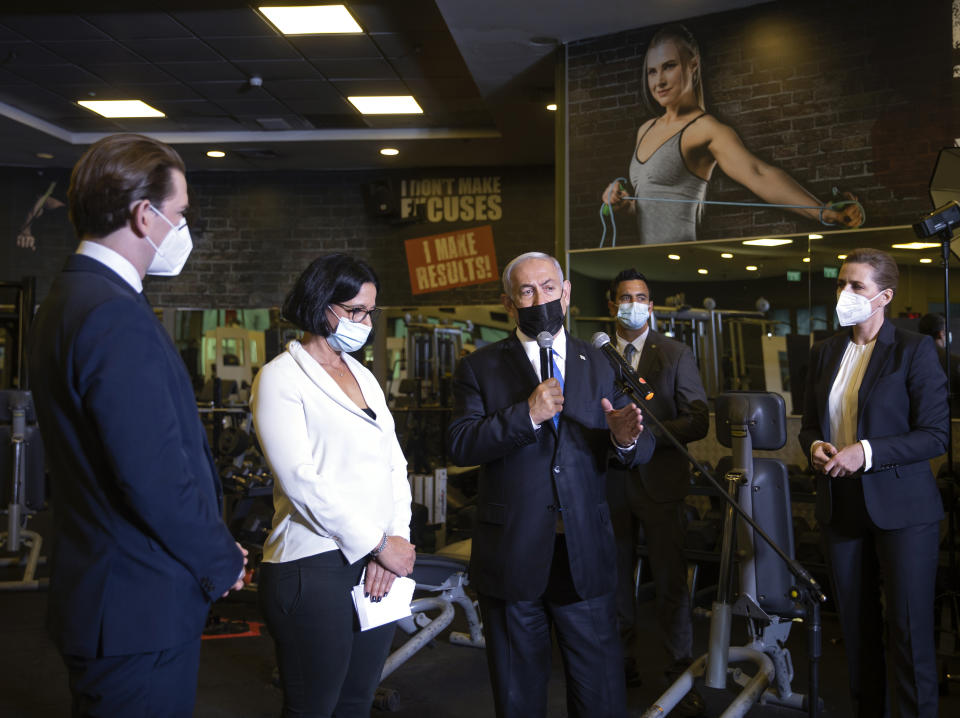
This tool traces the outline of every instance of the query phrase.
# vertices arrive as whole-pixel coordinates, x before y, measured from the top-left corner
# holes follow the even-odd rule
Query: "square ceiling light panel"
[[[123,100],[107,101],[77,100],[78,104],[107,118],[165,117],[164,113],[139,100]]]
[[[258,9],[277,29],[285,35],[363,33],[363,31],[344,5],[320,5],[318,6],[262,6]]]
[[[368,115],[403,114],[422,114],[423,110],[412,95],[403,96],[348,96],[348,100],[363,114]]]

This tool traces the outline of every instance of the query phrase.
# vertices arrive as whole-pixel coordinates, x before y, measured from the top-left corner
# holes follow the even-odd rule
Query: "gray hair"
[[[558,272],[561,283],[564,279],[562,267],[556,258],[543,252],[532,251],[520,255],[510,261],[504,269],[502,276],[502,283],[504,292],[507,296],[512,298],[512,275],[515,268],[520,264],[528,260],[535,259],[546,259],[552,261]]]

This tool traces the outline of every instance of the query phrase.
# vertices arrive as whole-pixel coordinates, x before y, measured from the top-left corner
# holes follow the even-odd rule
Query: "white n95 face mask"
[[[326,337],[327,344],[336,351],[344,351],[348,353],[354,353],[364,346],[372,328],[362,322],[354,322],[340,315],[336,330]]]
[[[181,272],[192,250],[192,239],[185,221],[180,227],[174,225],[158,210],[151,204],[150,209],[164,220],[171,227],[158,247],[147,235],[145,238],[155,250],[155,255],[145,273],[154,276],[176,276]]]
[[[641,302],[624,302],[619,305],[617,317],[621,324],[627,328],[633,330],[641,329],[645,326],[649,318],[649,304]]]
[[[843,289],[837,299],[836,312],[840,326],[851,326],[865,321],[882,308],[871,310],[870,303],[880,295],[882,291],[872,298],[857,294],[847,289]]]

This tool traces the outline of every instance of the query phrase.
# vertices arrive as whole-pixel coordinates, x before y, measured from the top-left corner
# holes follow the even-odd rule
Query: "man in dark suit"
[[[685,526],[685,499],[690,483],[689,460],[664,436],[661,428],[647,420],[647,426],[658,441],[652,460],[632,470],[612,467],[608,474],[608,496],[618,548],[618,613],[625,656],[624,669],[628,682],[636,682],[636,603],[633,580],[638,530],[642,526],[656,591],[656,614],[670,666],[668,675],[684,671],[692,659],[692,624],[684,548]],[[706,396],[692,351],[684,344],[653,331],[648,323],[654,300],[645,276],[632,268],[621,271],[610,284],[608,299],[609,314],[616,319],[616,348],[655,392],[646,409],[682,444],[702,439],[708,433],[709,419]],[[688,716],[702,712],[702,700],[692,692],[678,708]]]
[[[55,533],[48,610],[48,626],[68,668],[74,716],[190,716],[195,697],[201,633],[210,602],[241,586],[245,552],[235,543],[220,517],[220,485],[197,409],[189,376],[172,342],[141,293],[144,274],[175,275],[193,247],[183,217],[188,201],[183,162],[175,151],[163,143],[137,135],[113,135],[92,145],[74,168],[68,193],[70,218],[81,241],[38,312],[29,341],[28,358],[37,411],[51,476]]]
[[[649,459],[654,447],[653,437],[643,429],[640,410],[615,392],[613,371],[601,353],[588,344],[565,333],[562,325],[571,289],[556,259],[541,253],[527,253],[516,258],[503,270],[504,307],[517,323],[517,333],[461,359],[454,380],[456,407],[447,435],[453,461],[460,465],[482,464],[478,501],[478,524],[473,537],[470,578],[480,597],[497,716],[535,718],[546,715],[547,687],[552,655],[551,627],[555,628],[565,667],[569,716],[621,717],[625,712],[625,691],[615,609],[616,566],[613,533],[605,497],[605,471],[611,452],[629,464]],[[542,380],[540,353],[535,338],[544,331],[553,339],[553,377]]]

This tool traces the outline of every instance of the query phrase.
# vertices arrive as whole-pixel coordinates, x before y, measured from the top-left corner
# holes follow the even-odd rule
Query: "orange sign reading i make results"
[[[406,240],[405,247],[413,295],[444,290],[451,288],[499,280],[493,238],[492,226],[486,225],[473,228]]]

